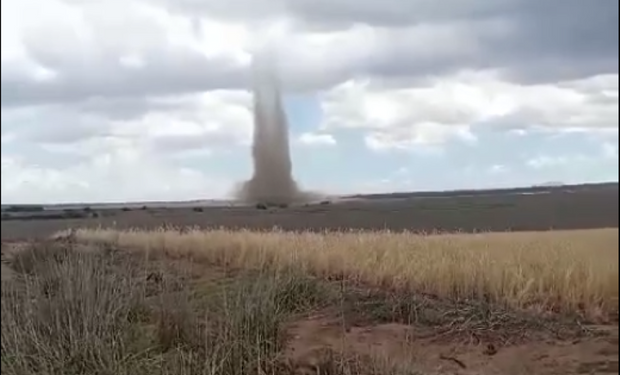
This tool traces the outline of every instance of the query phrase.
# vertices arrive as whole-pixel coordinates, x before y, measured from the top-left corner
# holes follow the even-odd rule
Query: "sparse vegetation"
[[[195,212],[202,212],[204,211],[203,207],[194,207],[191,209]]]
[[[257,203],[256,202],[255,208],[261,210],[266,210],[270,208],[278,208],[285,209],[289,207],[289,204],[285,203],[262,202],[261,202]]]
[[[40,205],[14,205],[6,208],[7,213],[8,212],[12,212],[16,213],[21,212],[40,212],[44,211],[44,207]]]
[[[77,219],[91,217],[99,217],[98,213],[93,211],[89,212],[86,212],[82,210],[68,209],[64,209],[61,211],[52,211],[30,212],[22,212],[11,214],[2,214],[2,220],[9,221],[25,221],[46,220],[69,219]]]
[[[62,217],[67,218],[85,218],[90,216],[90,210],[69,209],[63,209],[63,213]]]
[[[232,282],[222,286],[194,282],[183,268],[162,266],[153,272],[153,263],[138,255],[121,252],[112,247],[93,248],[77,246],[64,241],[31,246],[16,253],[10,265],[17,274],[12,280],[2,282],[2,371],[8,374],[128,374],[189,374],[254,375],[262,374],[289,375],[302,373],[306,365],[287,360],[282,355],[286,342],[284,324],[293,314],[308,311],[330,296],[317,280],[292,271],[239,274]],[[331,354],[307,369],[313,374],[418,374],[413,370],[393,370],[378,360],[360,365],[361,359],[354,361]],[[154,272],[161,273],[164,277],[150,277]]]

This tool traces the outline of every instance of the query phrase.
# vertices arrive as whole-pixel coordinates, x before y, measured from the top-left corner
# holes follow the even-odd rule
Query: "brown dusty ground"
[[[447,196],[425,198],[413,197],[400,199],[385,197],[323,205],[318,205],[261,210],[251,207],[135,208],[98,210],[97,217],[69,219],[23,219],[2,220],[2,240],[10,240],[45,237],[59,230],[75,227],[155,228],[165,224],[184,226],[270,229],[276,226],[286,230],[321,230],[380,229],[427,231],[530,231],[556,229],[582,229],[618,227],[618,189],[617,185],[570,191],[553,191],[547,194],[528,195]]]
[[[600,329],[610,330],[610,336],[571,341],[551,340],[542,342],[528,342],[517,345],[499,348],[492,346],[464,344],[446,342],[438,343],[431,338],[416,338],[415,328],[404,324],[391,323],[354,327],[347,331],[343,330],[341,319],[328,315],[317,315],[291,324],[289,330],[291,338],[287,354],[297,363],[306,364],[306,368],[320,362],[320,357],[326,353],[326,348],[331,348],[338,352],[350,353],[361,356],[387,356],[398,362],[413,362],[423,373],[434,374],[458,374],[507,375],[535,374],[539,375],[564,374],[606,374],[618,372],[618,327],[604,327]]]

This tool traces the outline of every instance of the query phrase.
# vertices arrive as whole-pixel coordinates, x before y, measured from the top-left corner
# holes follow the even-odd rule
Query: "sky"
[[[253,131],[250,71],[252,54],[268,47],[277,58],[291,134],[291,149],[295,179],[305,189],[337,194],[525,186],[551,182],[576,183],[618,180],[618,0],[226,0],[3,0],[1,4],[2,204],[215,199],[229,197],[236,184],[252,176],[250,146]]]

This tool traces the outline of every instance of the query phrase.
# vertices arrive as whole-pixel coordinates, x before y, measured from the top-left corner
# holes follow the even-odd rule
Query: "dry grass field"
[[[165,254],[169,257],[200,259],[209,263],[242,269],[276,270],[295,268],[321,278],[336,278],[340,276],[352,282],[398,290],[412,290],[417,292],[458,299],[485,299],[506,304],[512,307],[532,307],[557,311],[579,311],[593,318],[605,318],[618,311],[618,229],[542,232],[424,235],[408,233],[392,233],[388,231],[336,233],[307,233],[213,230],[207,231],[169,228],[150,231],[82,230],[74,232],[78,240],[115,244],[122,248]]]

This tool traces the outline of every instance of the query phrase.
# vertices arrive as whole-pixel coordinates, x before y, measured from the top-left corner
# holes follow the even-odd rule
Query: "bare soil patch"
[[[303,366],[309,367],[318,362],[331,350],[357,356],[371,356],[388,357],[404,363],[414,363],[421,373],[430,374],[482,374],[486,375],[549,374],[601,374],[617,372],[618,360],[617,338],[618,332],[616,326],[610,336],[605,335],[590,337],[585,339],[561,340],[549,338],[529,341],[518,344],[499,347],[491,344],[466,344],[444,340],[438,341],[422,329],[423,333],[419,334],[417,329],[410,325],[399,323],[372,324],[344,329],[340,318],[328,315],[318,314],[307,319],[295,322],[288,327],[291,338],[286,353],[295,361]]]

